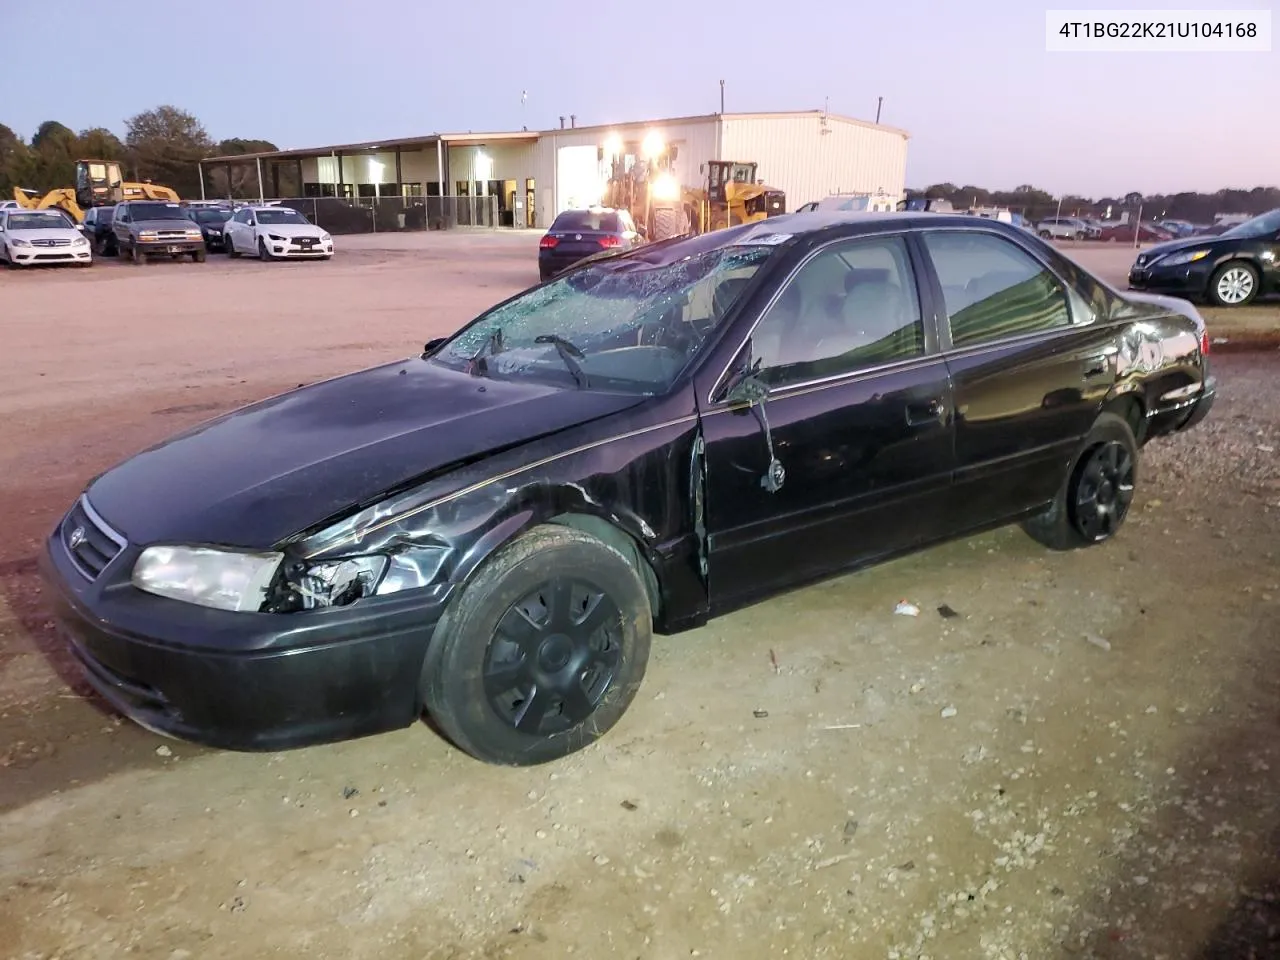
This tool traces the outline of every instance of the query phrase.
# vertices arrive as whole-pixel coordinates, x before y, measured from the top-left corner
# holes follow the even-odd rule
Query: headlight
[[[273,234],[268,234],[268,237],[274,241],[281,242],[285,241],[287,238]]]
[[[222,235],[222,231],[217,229],[210,229],[208,234],[212,237],[219,237]]]
[[[279,612],[284,612],[334,606],[344,606],[371,595],[376,591],[388,567],[388,558],[380,554],[360,557],[342,558],[308,565],[301,562],[288,566],[284,580],[282,597],[279,593],[271,608]]]
[[[663,173],[655,179],[652,186],[654,197],[659,200],[666,201],[674,201],[680,197],[680,184],[671,173]]]
[[[73,239],[73,246],[88,246],[88,240],[82,236]]]
[[[280,553],[243,553],[199,547],[155,546],[144,550],[135,564],[131,581],[139,589],[161,596],[222,610],[255,612],[261,608],[282,558]]]
[[[30,243],[28,241],[18,238],[12,238],[10,241],[11,244],[15,246],[24,247],[30,246]]]
[[[331,235],[327,233],[322,233],[321,238],[321,242],[328,243],[332,241]]]
[[[1159,260],[1160,265],[1165,266],[1172,266],[1189,264],[1209,256],[1210,250],[1198,250],[1196,251],[1186,251],[1172,254]]]
[[[157,236],[157,232],[153,230],[145,230],[140,232],[139,239],[144,240],[154,240]]]
[[[186,233],[186,237],[189,239],[202,239],[203,235],[201,231],[197,230],[188,230]]]

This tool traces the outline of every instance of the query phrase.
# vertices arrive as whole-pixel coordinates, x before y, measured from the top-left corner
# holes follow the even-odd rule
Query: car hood
[[[271,234],[287,237],[319,237],[324,232],[321,228],[310,224],[271,224],[259,223],[259,230]]]
[[[16,229],[8,231],[7,235],[17,239],[29,241],[48,239],[75,240],[83,235],[78,229],[70,227],[57,227],[53,228],[44,228]]]
[[[1180,251],[1212,246],[1215,251],[1222,249],[1224,244],[1229,244],[1233,241],[1218,238],[1194,237],[1185,237],[1159,243],[1145,249],[1138,256],[1138,263],[1146,264],[1166,255]]]
[[[310,385],[260,402],[195,427],[133,457],[96,478],[87,489],[88,498],[104,519],[137,545],[165,542],[224,545],[267,550],[285,539],[454,464],[607,415],[642,402],[643,396],[570,389],[536,382],[499,380],[469,375],[418,357]]]

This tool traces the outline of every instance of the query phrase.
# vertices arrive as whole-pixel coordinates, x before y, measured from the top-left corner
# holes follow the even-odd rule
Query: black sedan
[[[1142,444],[1201,421],[1215,399],[1204,324],[1188,301],[1116,292],[1028,232],[987,219],[918,213],[842,214],[804,213],[653,244],[582,267],[502,302],[419,355],[272,397],[189,430],[97,476],[49,536],[43,558],[63,633],[96,689],[122,712],[155,731],[234,749],[273,749],[406,727],[426,711],[456,745],[487,762],[528,765],[567,755],[606,734],[634,699],[646,669],[652,632],[678,633],[778,592],[976,531],[1014,522],[1053,550],[1098,544],[1116,535],[1133,500]]]
[[[1130,271],[1128,281],[1131,289],[1156,291],[1205,300],[1217,306],[1242,306],[1263,295],[1280,292],[1280,208],[1237,225],[1216,236],[1193,236],[1159,244],[1139,253]]]
[[[644,243],[628,211],[610,208],[596,207],[587,209],[565,211],[559,214],[539,243],[539,274],[543,282],[586,258],[609,252],[624,252]]]
[[[226,251],[225,227],[233,212],[229,207],[201,205],[186,208],[187,216],[200,226],[207,249],[214,251]]]

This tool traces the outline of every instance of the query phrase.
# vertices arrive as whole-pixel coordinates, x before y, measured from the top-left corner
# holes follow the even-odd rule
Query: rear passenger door
[[[951,516],[954,532],[974,529],[1051,501],[1064,476],[1067,466],[1115,379],[1115,331],[1096,321],[1085,299],[1027,246],[992,230],[943,228],[920,232],[945,319],[939,332],[954,390],[956,469]]]
[[[945,508],[953,463],[950,389],[945,362],[939,354],[927,296],[918,289],[910,239],[903,234],[832,241],[807,255],[763,312],[725,373],[751,364],[771,392],[764,402],[749,408],[724,399],[729,376],[714,387],[702,414],[706,466],[709,575],[713,610],[721,611],[782,588],[906,549],[931,537]],[[771,490],[765,482],[772,452],[784,472],[783,483]]]

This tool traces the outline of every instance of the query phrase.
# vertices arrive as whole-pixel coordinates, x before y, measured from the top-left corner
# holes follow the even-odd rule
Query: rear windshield
[[[623,231],[618,213],[612,212],[596,212],[584,210],[582,211],[567,211],[559,215],[550,227],[551,231],[597,231],[619,233]]]

